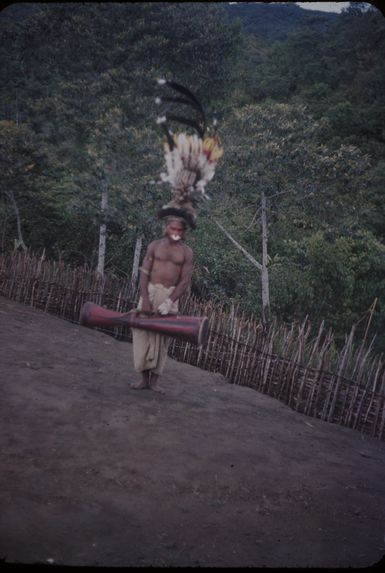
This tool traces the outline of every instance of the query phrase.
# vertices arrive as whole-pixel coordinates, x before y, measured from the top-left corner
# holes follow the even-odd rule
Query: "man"
[[[199,115],[198,119],[186,118],[167,114],[157,118],[157,124],[162,126],[165,136],[163,143],[167,173],[161,173],[161,180],[170,184],[172,199],[160,209],[158,216],[166,222],[165,237],[150,243],[141,270],[139,311],[151,311],[167,314],[178,311],[178,301],[191,284],[193,251],[183,243],[188,225],[192,229],[196,228],[197,207],[200,201],[207,198],[204,187],[213,178],[217,162],[223,153],[217,134],[209,135],[206,131],[206,120],[202,106],[194,94],[188,89],[173,81],[158,79],[158,85],[177,92],[178,98],[156,98],[157,106],[163,102],[187,104]],[[158,380],[163,371],[167,355],[169,338],[153,332],[133,329],[134,368],[142,374],[142,380],[131,387],[138,389],[149,389],[163,393]],[[187,125],[197,132],[193,135],[185,133],[171,133],[168,123],[172,120]]]
[[[152,242],[148,247],[141,269],[140,282],[140,299],[138,307],[138,311],[148,312],[153,311],[162,314],[176,313],[178,309],[178,301],[190,286],[193,266],[193,254],[191,248],[184,244],[186,232],[186,221],[182,218],[171,216],[165,219],[165,234],[163,238]],[[134,366],[136,371],[141,372],[142,380],[138,383],[130,386],[135,389],[149,389],[163,394],[164,390],[159,386],[159,377],[163,372],[166,360],[169,343],[169,338],[153,332],[133,329],[133,344]]]

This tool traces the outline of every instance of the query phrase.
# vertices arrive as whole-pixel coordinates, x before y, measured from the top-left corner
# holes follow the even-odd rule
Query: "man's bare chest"
[[[155,251],[154,256],[156,262],[163,263],[171,263],[179,266],[183,264],[185,260],[185,254],[183,246],[167,247],[159,246]]]

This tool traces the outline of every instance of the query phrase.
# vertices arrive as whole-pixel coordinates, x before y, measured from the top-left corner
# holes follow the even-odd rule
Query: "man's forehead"
[[[171,225],[176,226],[176,225],[184,229],[186,228],[186,223],[182,220],[178,218],[171,218],[167,220],[166,225],[169,226]]]

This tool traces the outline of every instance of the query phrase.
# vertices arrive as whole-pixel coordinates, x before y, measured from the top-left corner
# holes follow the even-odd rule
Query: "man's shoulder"
[[[185,248],[185,252],[188,256],[192,257],[193,256],[193,252],[192,248],[187,245],[188,244],[183,244],[184,250]]]
[[[160,245],[164,243],[164,239],[162,237],[161,239],[157,239],[152,241],[148,246],[148,249],[153,249]]]

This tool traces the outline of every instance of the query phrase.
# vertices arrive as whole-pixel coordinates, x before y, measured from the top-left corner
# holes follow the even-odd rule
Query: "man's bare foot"
[[[165,391],[160,387],[158,383],[154,384],[150,384],[149,389],[153,391],[164,395],[165,393]]]
[[[157,374],[152,373],[149,380],[149,389],[161,394],[165,394],[165,392],[159,385],[158,378],[159,380],[159,375]]]
[[[140,390],[144,389],[148,389],[149,387],[148,383],[146,382],[142,381],[138,383],[136,383],[131,385],[130,388]]]
[[[131,388],[140,390],[149,388],[150,380],[150,371],[146,370],[145,369],[142,373],[142,380],[138,383],[131,385]]]

